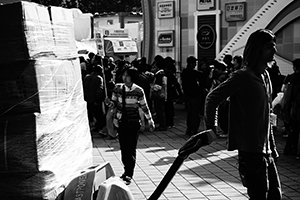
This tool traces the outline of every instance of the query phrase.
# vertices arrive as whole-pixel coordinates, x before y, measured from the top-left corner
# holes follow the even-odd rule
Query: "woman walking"
[[[118,131],[120,148],[121,152],[121,159],[124,166],[124,172],[121,177],[128,186],[131,182],[134,173],[134,169],[136,161],[136,150],[138,138],[138,134],[140,129],[140,118],[139,109],[140,107],[143,111],[150,127],[150,130],[153,131],[154,127],[154,123],[146,101],[144,92],[142,88],[135,83],[138,78],[138,73],[137,69],[133,67],[129,67],[124,69],[122,75],[122,79],[124,83],[118,83],[115,87],[111,98],[112,102],[107,103],[111,106],[116,106],[116,112],[114,121],[114,125],[117,127]]]

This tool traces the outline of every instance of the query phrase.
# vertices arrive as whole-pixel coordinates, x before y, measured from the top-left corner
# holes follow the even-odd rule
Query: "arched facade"
[[[259,28],[267,28],[272,30],[278,38],[277,43],[278,52],[276,59],[282,73],[285,75],[292,72],[291,61],[300,57],[300,0],[286,0],[282,1],[274,0],[263,0],[259,1],[253,0],[242,1],[232,0],[213,0],[209,1],[191,0],[142,0],[144,15],[144,54],[148,59],[150,63],[156,54],[164,56],[170,56],[175,59],[178,67],[179,72],[185,65],[185,60],[189,55],[193,55],[200,59],[203,57],[207,57],[209,61],[216,59],[222,60],[225,54],[231,54],[233,55],[242,54],[245,43],[251,33]],[[172,35],[173,43],[161,45],[161,33],[164,34],[168,42]],[[203,37],[207,33],[211,37]]]

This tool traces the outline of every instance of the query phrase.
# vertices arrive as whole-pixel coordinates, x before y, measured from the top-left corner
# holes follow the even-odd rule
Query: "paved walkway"
[[[162,200],[195,200],[203,199],[216,200],[233,199],[240,200],[247,199],[246,189],[242,186],[237,169],[237,151],[226,151],[226,139],[219,138],[209,146],[203,147],[198,151],[187,158],[164,192],[159,199]],[[175,127],[163,132],[145,132],[140,135],[137,151],[137,162],[133,181],[129,187],[134,196],[135,200],[144,200],[149,198],[177,156],[178,150],[185,142],[189,138],[185,134],[185,112],[182,105],[176,105]],[[275,136],[278,150],[281,156],[277,164],[282,184],[283,194],[283,199],[291,199],[295,200],[300,199],[300,161],[291,156],[283,156],[283,150],[286,138],[283,138],[279,127]],[[117,177],[123,173],[123,168],[121,163],[119,145],[117,140],[107,140],[93,135],[93,145],[94,165],[107,161],[110,163]]]

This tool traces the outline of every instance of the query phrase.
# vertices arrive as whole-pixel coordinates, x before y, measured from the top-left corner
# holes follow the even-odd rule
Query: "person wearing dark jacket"
[[[151,89],[150,82],[151,84],[149,77],[145,74],[146,70],[145,66],[139,63],[137,63],[135,67],[138,69],[139,74],[137,82],[137,86],[138,85],[143,88],[147,102],[148,105],[150,109],[151,110],[150,104],[151,106],[152,104],[150,102],[150,87]]]
[[[170,57],[166,57],[165,59],[166,63],[165,74],[167,78],[167,99],[165,102],[165,109],[166,123],[169,129],[170,128],[174,127],[174,119],[175,115],[174,106],[174,102],[179,99],[182,95],[182,93],[179,82],[177,81],[176,74],[175,76],[176,70],[175,61]]]
[[[290,97],[286,107],[286,115],[285,119],[288,120],[288,124],[290,125],[290,129],[284,150],[284,154],[287,155],[291,155],[296,156],[297,159],[300,159],[300,141],[299,143],[300,136],[299,138],[300,130],[300,58],[293,60],[293,65],[294,73],[288,75],[285,81],[285,86],[282,91],[289,90],[288,87],[290,87]],[[288,95],[288,91],[283,94]]]
[[[271,200],[280,200],[282,197],[281,186],[275,161],[279,156],[277,152],[270,117],[273,113],[271,113],[272,89],[269,75],[267,71],[268,63],[273,61],[276,51],[276,37],[270,30],[264,29],[259,29],[251,34],[246,44],[243,56],[244,60],[244,67],[240,70],[233,72],[230,77],[219,85],[208,94],[205,105],[205,119],[207,129],[211,129],[215,131],[215,121],[216,109],[220,103],[230,97],[229,116],[228,151],[238,150],[238,169],[243,186],[247,188],[247,192],[250,199]]]
[[[195,69],[195,68],[197,64],[197,59],[193,56],[189,56],[187,59],[187,67],[182,71],[181,76],[182,85],[183,93],[186,99],[187,103],[187,127],[186,134],[189,135],[193,135],[197,133],[200,125],[201,115],[201,108],[202,102],[200,102],[204,100],[204,91],[205,79],[203,73]]]
[[[158,125],[155,130],[158,131],[166,131],[167,129],[165,113],[165,103],[167,99],[166,91],[167,81],[167,80],[164,69],[166,67],[164,58],[162,56],[158,55],[155,57],[155,61],[154,66],[158,67],[154,75],[154,84],[151,90],[152,90],[151,97],[153,101],[154,108],[156,115],[156,121]]]
[[[95,126],[93,131],[96,131],[100,133],[99,131],[105,126],[104,119],[104,115],[102,107],[102,103],[103,103],[105,97],[104,90],[103,78],[101,76],[102,72],[102,68],[100,65],[96,65],[93,69],[92,73],[85,76],[83,84],[84,98],[84,99],[87,103],[87,104],[88,117],[91,128],[94,122],[94,118],[96,119]]]

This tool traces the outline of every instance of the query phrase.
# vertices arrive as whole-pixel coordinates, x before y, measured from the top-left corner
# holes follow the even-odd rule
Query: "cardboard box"
[[[59,112],[63,108],[69,107],[70,103],[76,104],[76,102],[82,103],[83,99],[83,94],[82,83],[79,59],[59,60],[43,60],[35,60],[15,62],[0,64],[0,117],[9,116],[22,113],[32,113],[36,112],[41,113],[49,112],[49,110]]]
[[[78,171],[85,169],[92,165],[92,142],[86,114],[86,104],[82,103],[68,109],[55,118],[51,118],[48,114],[28,114],[12,116],[4,119],[0,119],[0,131],[1,135],[0,140],[0,190],[1,196],[8,196],[25,197],[28,195],[37,195],[41,199],[45,199],[53,191],[59,190],[62,185],[66,185]]]
[[[35,3],[27,2],[21,1],[23,2],[18,2],[0,5],[0,24],[1,28],[0,37],[0,56],[1,58],[0,63],[4,63],[16,61],[20,61],[32,59],[38,59],[42,57],[42,59],[61,59],[77,57],[77,53],[75,41],[74,26],[72,10],[58,7],[53,7],[49,8]]]
[[[19,60],[27,60],[31,58],[37,57],[41,55],[52,55],[54,51],[54,40],[53,40],[51,23],[47,7],[39,5],[34,3],[26,2],[18,2],[16,3],[5,4],[0,6],[0,24],[1,28],[0,37],[0,52],[1,62],[7,62]]]
[[[0,26],[3,27],[0,32],[0,160],[0,189],[1,199],[28,199],[32,200],[39,199],[55,199],[61,187],[71,181],[74,175],[80,171],[92,165],[92,143],[87,115],[86,104],[83,98],[83,93],[80,64],[77,55],[72,18],[72,13],[67,9],[54,7],[50,9],[34,3],[26,2],[17,2],[9,4],[0,5]]]
[[[55,45],[55,53],[58,57],[65,58],[74,57],[78,56],[77,54],[77,50],[75,40],[74,23],[73,12],[71,9],[67,9],[59,7],[51,6],[49,9],[51,17],[52,28],[53,32],[53,37]]]

